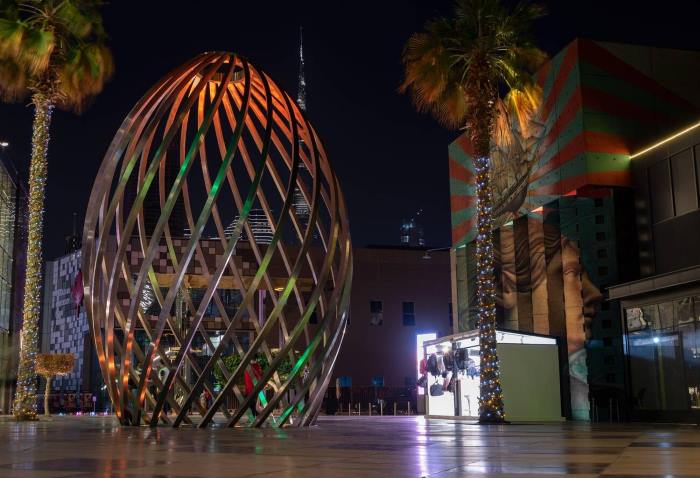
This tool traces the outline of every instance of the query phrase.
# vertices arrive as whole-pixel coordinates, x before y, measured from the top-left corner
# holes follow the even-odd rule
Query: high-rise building
[[[300,29],[299,60],[298,91],[297,94],[297,103],[300,109],[305,113],[307,108],[306,95],[306,84],[304,67],[303,46],[303,35],[301,27]],[[294,191],[293,200],[293,209],[302,229],[305,230],[309,222],[310,208],[302,193],[301,189],[297,186]],[[307,167],[301,161],[299,174],[302,178]],[[300,148],[303,143],[300,139]]]
[[[5,155],[5,145],[0,152],[0,413],[9,413],[11,409],[11,401],[16,381],[17,364],[19,352],[19,330],[21,329],[24,279],[26,256],[27,197],[25,188],[18,178],[17,172]]]
[[[52,389],[54,396],[51,407],[55,409],[91,409],[93,395],[102,403],[105,397],[101,390],[102,380],[85,310],[82,306],[82,297],[74,292],[82,286],[81,268],[82,260],[81,250],[77,249],[55,260],[46,262],[42,322],[42,332],[41,349],[43,353],[69,353],[75,356],[75,364],[72,372],[55,378],[52,382]]]
[[[422,214],[422,209],[409,219],[402,220],[400,231],[400,241],[401,245],[409,247],[421,247],[425,246],[424,233],[422,225],[419,222],[420,215]]]
[[[65,253],[68,254],[80,250],[82,246],[82,240],[81,236],[78,232],[77,227],[77,213],[73,213],[73,227],[71,235],[67,236],[66,237]]]
[[[262,209],[256,209],[258,208],[250,210],[247,221],[250,226],[253,235],[257,244],[270,244],[273,236],[273,232],[267,217]],[[233,234],[234,229],[237,227],[241,217],[238,214],[236,217],[225,230],[224,233],[226,238],[230,238]],[[240,235],[240,239],[245,240],[249,239],[245,228],[242,228]]]

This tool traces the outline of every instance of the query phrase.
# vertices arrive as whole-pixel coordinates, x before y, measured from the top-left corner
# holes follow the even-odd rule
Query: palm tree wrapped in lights
[[[5,101],[17,101],[29,96],[34,112],[29,184],[29,210],[26,276],[20,356],[14,412],[17,419],[36,419],[36,376],[34,364],[37,351],[40,305],[42,237],[49,131],[53,109],[57,107],[80,112],[88,99],[98,94],[113,71],[112,55],[104,44],[105,34],[97,7],[101,3],[97,0],[7,0],[0,3],[0,94]]]
[[[493,206],[489,158],[491,140],[509,128],[501,126],[512,119],[526,123],[537,108],[541,95],[530,74],[546,59],[544,53],[534,46],[527,34],[532,22],[544,14],[543,8],[535,4],[521,2],[512,8],[504,7],[499,0],[457,0],[453,17],[428,21],[423,32],[412,34],[402,53],[406,76],[400,90],[410,93],[417,109],[431,114],[441,123],[450,128],[465,127],[473,147],[477,203],[476,260],[476,291],[479,325],[481,372],[479,416],[482,423],[503,423],[505,419],[496,345],[496,321],[493,246],[492,242]]]

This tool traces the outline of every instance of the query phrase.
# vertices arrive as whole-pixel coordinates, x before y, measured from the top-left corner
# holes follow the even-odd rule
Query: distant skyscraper
[[[250,226],[253,235],[257,244],[270,244],[272,240],[273,232],[267,217],[262,209],[252,209],[249,214],[247,221]],[[238,215],[225,230],[224,234],[227,239],[233,235],[233,232],[240,220],[240,216]],[[240,235],[240,239],[244,240],[248,240],[246,229],[243,228]]]
[[[299,66],[297,102],[300,109],[305,113],[307,108],[306,97],[306,85],[304,69],[303,44],[303,31],[300,26]],[[294,211],[302,229],[305,230],[309,222],[310,208],[302,193],[300,188],[297,186],[294,191],[293,202]],[[307,167],[301,162],[299,174],[302,178]],[[300,140],[300,148],[304,141]]]
[[[407,220],[404,220],[401,225],[401,232],[400,239],[401,245],[411,247],[419,247],[425,245],[424,234],[423,228],[419,221],[420,216],[422,213],[422,209],[419,209],[415,216]]]
[[[66,241],[65,254],[69,254],[74,252],[80,250],[82,246],[81,237],[77,230],[77,213],[73,213],[73,225],[72,234],[66,237]]]
[[[300,26],[300,36],[299,59],[299,71],[298,84],[297,103],[301,110],[305,112],[306,110],[306,86],[304,69],[303,46],[303,31]]]

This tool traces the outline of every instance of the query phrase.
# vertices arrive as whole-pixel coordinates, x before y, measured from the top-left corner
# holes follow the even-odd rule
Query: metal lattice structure
[[[83,266],[86,306],[101,370],[119,421],[124,425],[191,424],[202,427],[212,424],[263,426],[310,425],[316,420],[346,326],[352,270],[350,235],[344,198],[317,134],[296,103],[263,72],[235,53],[203,53],[165,76],[132,108],[111,144],[95,180],[85,220]],[[258,244],[247,218],[251,210],[263,210],[274,236],[269,244]],[[294,189],[302,194],[310,209],[308,221],[300,222],[293,211]],[[246,375],[255,384],[248,394],[241,382]],[[224,232],[233,217],[238,217],[234,231]],[[189,234],[177,229],[183,215]],[[250,365],[257,358],[263,366]]]

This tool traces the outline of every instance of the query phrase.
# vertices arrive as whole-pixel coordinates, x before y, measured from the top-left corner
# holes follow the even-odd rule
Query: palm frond
[[[6,18],[0,18],[0,58],[17,58],[21,51],[21,49],[26,33],[26,25],[21,22],[22,21]]]
[[[14,61],[6,59],[0,59],[0,97],[4,101],[12,102],[21,100],[25,98],[29,92],[28,87],[28,80],[25,69],[20,66]]]
[[[89,98],[99,93],[114,71],[112,55],[104,43],[105,35],[101,17],[97,8],[102,3],[98,0],[3,0],[0,6],[0,60],[4,61],[4,70],[0,80],[0,88],[5,99],[14,98],[27,88],[41,92],[59,106],[80,112]]]
[[[494,120],[499,121],[498,116],[503,116],[502,121],[516,120],[522,128],[526,128],[527,117],[534,109],[533,103],[537,98],[532,89],[532,74],[546,59],[546,55],[534,45],[529,36],[529,32],[532,22],[544,14],[544,9],[539,5],[527,2],[520,2],[512,8],[505,8],[499,0],[456,0],[454,17],[438,18],[427,23],[423,32],[412,34],[405,47],[402,58],[405,75],[399,91],[409,93],[417,110],[431,114],[441,123],[449,127],[462,127],[469,115],[470,98],[476,98],[476,85],[470,84],[470,78],[486,78],[490,87],[503,95],[503,101],[494,106]],[[469,75],[476,68],[480,69],[480,75]],[[503,125],[496,124],[495,129],[503,129]]]
[[[52,54],[56,45],[55,40],[55,36],[52,31],[35,28],[31,28],[26,31],[20,52],[17,56],[17,60],[27,68],[30,74],[39,75],[43,75],[49,66]]]
[[[62,1],[54,11],[55,18],[70,34],[80,39],[86,38],[92,31],[95,20],[84,13],[81,10],[74,1]]]
[[[66,60],[58,72],[58,88],[61,104],[66,108],[81,112],[87,100],[101,91],[106,81],[112,76],[114,69],[113,59],[109,50],[102,43],[74,44],[71,49],[66,52]]]

